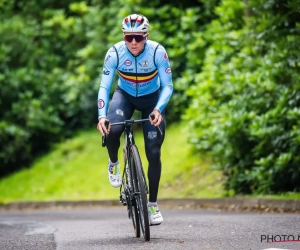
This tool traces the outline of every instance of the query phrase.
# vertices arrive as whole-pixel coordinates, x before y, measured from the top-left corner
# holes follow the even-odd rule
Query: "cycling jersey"
[[[125,41],[122,41],[116,44],[108,50],[105,57],[100,88],[98,94],[98,118],[106,117],[111,87],[113,83],[114,75],[117,70],[118,76],[119,74],[118,86],[127,93],[132,96],[138,97],[150,94],[160,89],[161,89],[159,98],[155,108],[162,112],[167,104],[172,94],[173,90],[171,71],[168,57],[166,51],[163,46],[153,41],[147,40],[144,47],[143,51],[137,56],[132,55],[131,52],[127,49]]]

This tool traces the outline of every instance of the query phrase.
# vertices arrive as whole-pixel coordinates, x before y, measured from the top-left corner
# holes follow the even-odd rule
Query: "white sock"
[[[119,162],[118,160],[116,163],[112,163],[110,159],[109,161],[111,166],[114,166],[120,163]]]
[[[148,207],[155,206],[157,206],[157,202],[149,202],[148,200]]]

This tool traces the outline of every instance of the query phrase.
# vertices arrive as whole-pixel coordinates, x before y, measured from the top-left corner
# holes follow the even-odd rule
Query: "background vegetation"
[[[125,2],[120,0],[88,0],[84,1],[30,0],[8,1],[0,0],[0,82],[0,176],[5,176],[15,172],[28,165],[42,153],[46,152],[56,142],[63,141],[73,136],[76,131],[94,127],[97,120],[97,96],[104,56],[108,48],[123,38],[120,29],[122,19],[128,14],[136,12],[146,15],[151,22],[150,38],[159,42],[166,48],[171,62],[175,91],[167,109],[168,123],[188,122],[190,142],[196,155],[205,155],[213,160],[213,166],[222,171],[226,178],[225,189],[234,194],[266,194],[300,190],[300,127],[299,57],[300,29],[299,0],[235,0],[161,1],[130,0]]]
[[[55,148],[48,154],[38,159],[32,164],[31,168],[23,169],[11,176],[0,181],[0,204],[16,201],[91,200],[113,199],[117,200],[119,196],[119,189],[112,188],[109,183],[107,177],[107,152],[106,148],[99,147],[101,137],[98,131],[92,130],[81,132],[73,138],[61,143],[55,145]],[[205,159],[199,157],[199,154],[191,154],[190,150],[191,146],[179,147],[173,147],[174,139],[179,144],[186,145],[186,137],[182,135],[186,129],[185,126],[171,125],[168,129],[168,134],[162,148],[162,156],[163,172],[160,185],[159,195],[159,199],[166,198],[204,198],[221,197],[224,193],[222,185],[223,179],[221,171],[211,171],[210,167],[210,162]],[[143,137],[141,131],[136,131],[135,136],[144,167],[147,170],[147,163],[145,153],[143,149]],[[119,158],[122,159],[121,153]]]

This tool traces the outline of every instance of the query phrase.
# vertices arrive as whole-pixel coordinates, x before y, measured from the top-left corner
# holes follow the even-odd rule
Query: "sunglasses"
[[[134,34],[130,35],[124,35],[124,39],[128,42],[132,42],[133,41],[133,37],[137,43],[138,43],[144,40],[144,39],[146,35],[139,35]]]

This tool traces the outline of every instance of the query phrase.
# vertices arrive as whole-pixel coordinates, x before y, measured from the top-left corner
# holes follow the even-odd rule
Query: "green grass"
[[[34,201],[67,200],[110,199],[118,199],[118,195],[119,189],[115,189],[110,186],[107,177],[107,164],[108,158],[106,148],[101,147],[101,135],[94,129],[92,130],[83,132],[71,139],[57,145],[53,151],[37,160],[30,168],[24,169],[12,175],[0,180],[0,202],[5,203],[16,201]],[[223,196],[222,181],[222,176],[220,172],[209,169],[210,163],[207,159],[191,154],[190,146],[186,142],[182,126],[177,125],[168,127],[167,135],[162,150],[162,174],[159,192],[159,198],[184,198],[219,197]],[[142,135],[140,132],[135,132],[136,142],[138,146],[144,167],[146,170],[148,165],[145,156]],[[122,159],[121,149],[119,153],[121,163]]]
[[[276,195],[264,195],[248,196],[244,196],[247,197],[263,198],[265,199],[285,199],[296,200],[300,199],[300,193],[298,192],[286,192],[288,193],[284,193]]]
[[[108,158],[106,148],[101,147],[101,137],[98,131],[94,129],[82,132],[73,138],[57,145],[50,153],[38,159],[30,168],[24,169],[12,175],[0,180],[0,203],[7,203],[17,201],[38,201],[71,200],[118,199],[119,193],[119,189],[112,188],[107,179],[107,166]],[[159,192],[159,198],[216,198],[223,197],[225,193],[222,187],[223,183],[222,175],[220,171],[210,169],[210,163],[209,159],[192,153],[190,146],[186,141],[185,132],[182,125],[173,125],[168,128],[166,137],[162,149],[162,173]],[[141,132],[135,132],[136,143],[139,149],[145,171],[147,168],[147,161],[145,156],[143,140]],[[280,199],[300,199],[300,193],[291,193],[293,192],[280,195],[256,196],[245,196],[250,197]],[[123,157],[121,149],[119,153],[120,161],[122,162]]]

